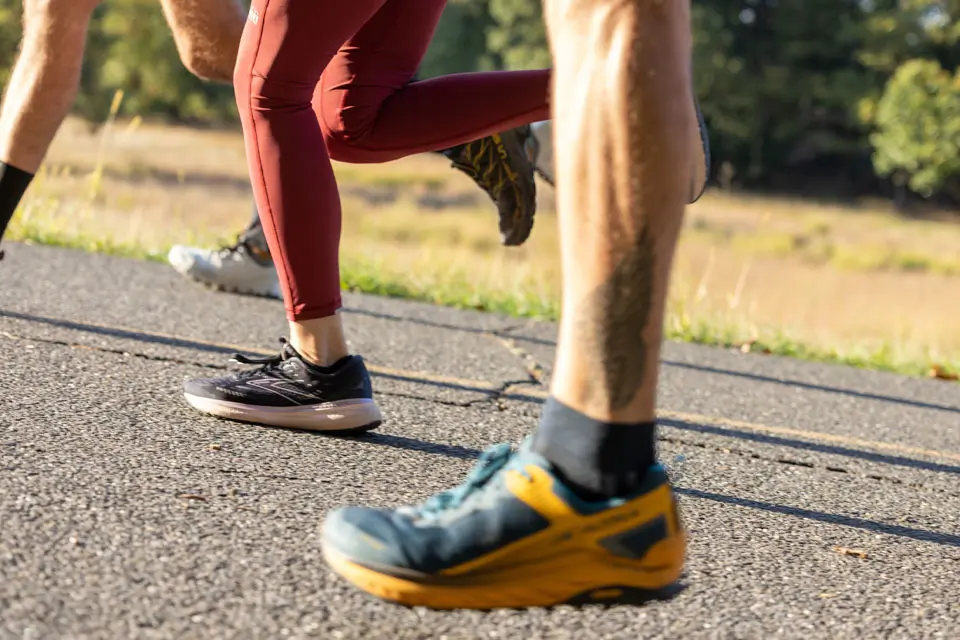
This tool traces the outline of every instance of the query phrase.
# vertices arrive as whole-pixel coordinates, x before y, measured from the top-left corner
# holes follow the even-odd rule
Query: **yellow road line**
[[[767,425],[707,415],[666,410],[659,410],[658,415],[662,418],[694,423],[703,423],[738,430],[782,436],[787,436],[854,447],[869,448],[903,454],[945,459],[960,462],[960,453],[933,450],[892,443],[875,441],[846,436],[779,426]],[[9,317],[26,321],[33,320],[67,328],[81,330],[85,327],[115,334],[129,333],[132,338],[137,335],[183,343],[186,349],[192,344],[215,348],[219,350],[262,355],[273,355],[277,351],[190,338],[182,338],[156,332],[106,325],[24,314],[5,314]],[[415,382],[460,386],[470,390],[493,393],[500,389],[498,385],[485,381],[459,378],[426,372],[406,370],[368,364],[368,368],[373,374],[404,379]],[[504,397],[547,399],[548,391],[544,388],[511,386],[503,392]],[[6,315],[0,310],[0,317]]]
[[[840,435],[796,429],[792,428],[758,424],[742,421],[697,414],[662,410],[657,413],[663,418],[695,423],[705,422],[718,426],[722,426],[737,430],[743,430],[785,436],[797,437],[826,442],[846,445],[852,447],[861,447],[892,451],[903,454],[942,458],[960,461],[960,453],[932,450],[891,443],[881,442]]]

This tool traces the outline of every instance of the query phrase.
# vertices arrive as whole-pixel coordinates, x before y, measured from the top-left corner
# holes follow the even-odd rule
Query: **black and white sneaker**
[[[279,355],[267,357],[250,357],[237,354],[232,359],[241,364],[259,365],[255,369],[220,378],[188,380],[185,384],[185,398],[194,407],[202,412],[229,419],[275,426],[318,431],[368,431],[380,425],[383,418],[373,398],[370,377],[361,357],[353,355],[345,357],[331,367],[320,367],[307,362],[286,340],[281,339],[282,348]]]

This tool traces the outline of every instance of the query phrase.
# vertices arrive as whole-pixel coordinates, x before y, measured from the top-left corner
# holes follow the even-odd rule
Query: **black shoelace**
[[[278,354],[269,356],[249,356],[238,353],[233,354],[230,360],[239,364],[256,366],[258,368],[248,371],[238,372],[235,376],[239,379],[244,379],[256,376],[269,371],[275,371],[284,361],[288,359],[287,352],[288,340],[280,337],[281,349]]]

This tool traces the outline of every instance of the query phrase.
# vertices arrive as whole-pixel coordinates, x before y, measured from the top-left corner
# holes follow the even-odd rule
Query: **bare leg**
[[[227,83],[231,83],[246,14],[237,0],[161,0],[162,7],[173,34],[181,60],[187,69],[200,78]]]
[[[325,557],[337,573],[374,595],[406,604],[446,608],[516,607],[669,596],[684,567],[685,541],[666,473],[653,459],[654,412],[659,354],[668,277],[690,179],[690,139],[696,127],[689,80],[689,0],[546,0],[548,27],[555,56],[554,110],[559,219],[564,276],[564,303],[554,383],[535,441],[514,452],[503,446],[488,450],[465,484],[416,506],[389,511],[351,507],[331,512],[323,527]]]
[[[20,53],[9,82],[0,111],[0,240],[3,235],[34,175],[38,170],[55,135],[74,101],[79,83],[81,64],[90,15],[100,0],[23,0],[23,34]]]
[[[86,36],[90,17],[99,0],[24,0],[24,29],[21,51],[9,82],[0,112],[0,160],[32,174],[37,171],[57,131],[72,105],[78,89]]]
[[[662,331],[669,276],[690,177],[677,167],[690,167],[691,136],[696,135],[690,80],[689,2],[685,0],[547,0],[546,15],[556,60],[555,140],[564,301],[553,395],[564,403],[596,419],[617,422],[653,421]]]

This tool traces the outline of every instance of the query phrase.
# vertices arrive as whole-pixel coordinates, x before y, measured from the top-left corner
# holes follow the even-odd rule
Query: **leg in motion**
[[[90,16],[100,0],[23,0],[23,34],[20,52],[5,93],[0,114],[0,240],[34,175],[38,170],[56,133],[73,104],[79,84],[81,66]]]
[[[429,43],[445,3],[432,0],[412,11],[407,0],[391,0],[343,47],[324,73],[315,103],[333,159],[349,162],[382,162],[424,151],[442,149],[455,167],[473,179],[498,204],[501,240],[506,245],[522,245],[532,228],[536,205],[532,165],[524,154],[524,143],[529,135],[526,125],[533,119],[548,117],[549,71],[540,70],[511,73],[461,74],[412,82],[408,64],[421,59],[425,50],[411,44]],[[491,132],[480,137],[463,137],[473,131]]]
[[[237,0],[161,0],[163,10],[171,29],[182,62],[193,74],[201,78],[217,82],[232,82],[239,44],[247,15]],[[252,221],[245,231],[241,233],[235,244],[215,250],[179,245],[172,247],[168,255],[168,261],[175,270],[183,275],[220,290],[276,298],[281,297],[277,275],[269,254],[257,211],[254,206]]]
[[[161,0],[161,5],[171,30],[182,62],[191,73],[203,79],[225,83],[231,83],[241,36],[244,28],[246,14],[238,0]]]
[[[435,496],[419,506],[388,510],[348,507],[331,513],[323,526],[324,553],[335,571],[371,594],[407,604],[446,608],[545,606],[564,602],[628,600],[670,596],[682,570],[686,543],[665,471],[656,461],[654,410],[668,276],[690,183],[691,143],[697,126],[691,102],[689,8],[688,0],[546,0],[546,15],[555,62],[554,105],[558,206],[564,279],[562,318],[555,375],[538,431],[515,452],[504,444],[487,452],[462,486]]]
[[[267,240],[279,274],[290,327],[290,340],[277,358],[254,362],[262,367],[239,377],[188,382],[186,399],[202,411],[253,422],[321,430],[368,429],[380,423],[380,418],[362,360],[348,351],[340,314],[339,244],[341,223],[340,200],[329,157],[351,162],[380,162],[460,144],[548,116],[549,71],[463,74],[411,83],[442,12],[444,0],[359,0],[348,5],[300,0],[254,0],[241,45],[235,80],[253,186]]]

